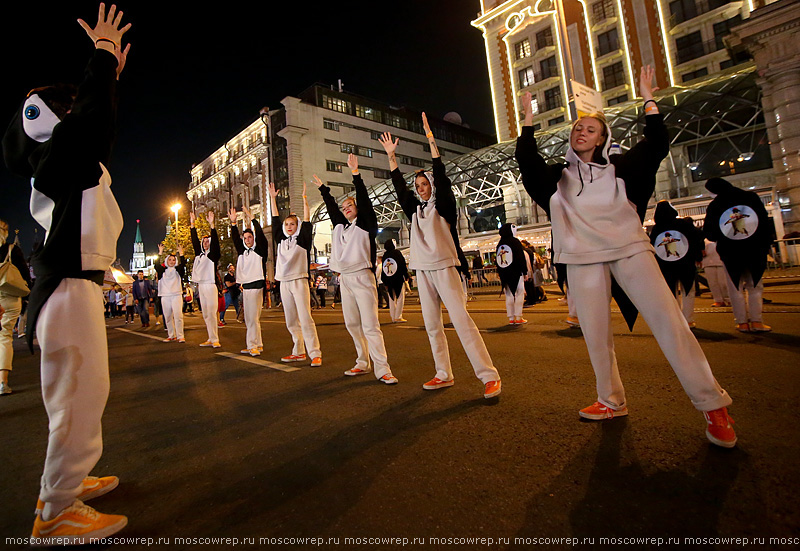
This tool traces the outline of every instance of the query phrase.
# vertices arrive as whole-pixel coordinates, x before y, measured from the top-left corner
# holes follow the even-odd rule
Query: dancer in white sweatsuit
[[[419,199],[410,191],[398,167],[395,151],[400,139],[393,139],[390,133],[384,133],[379,140],[388,154],[393,184],[401,207],[411,222],[410,255],[409,267],[416,271],[422,314],[431,347],[436,370],[436,376],[422,386],[428,391],[453,386],[454,380],[441,312],[441,302],[447,308],[450,318],[478,379],[484,384],[484,397],[489,398],[499,395],[501,391],[500,377],[494,366],[478,329],[466,309],[467,296],[463,289],[459,269],[467,271],[466,260],[460,248],[457,232],[458,207],[426,117],[423,112],[423,125],[430,146],[433,163],[433,173],[419,171],[414,178]]]
[[[157,262],[154,267],[158,275],[158,294],[161,299],[161,303],[165,325],[169,335],[162,342],[169,342],[176,341],[180,343],[185,343],[184,333],[183,306],[183,279],[185,275],[186,260],[182,246],[178,245],[178,256],[171,254],[166,257],[163,264]],[[158,244],[160,258],[164,253],[164,245]]]
[[[554,262],[567,264],[568,289],[573,296],[597,382],[597,402],[579,412],[582,418],[598,420],[627,415],[627,401],[617,366],[611,326],[610,305],[613,278],[624,293],[615,295],[618,304],[627,299],[643,316],[693,404],[706,418],[706,435],[712,443],[726,447],[734,447],[736,439],[726,407],[732,400],[716,381],[700,346],[688,326],[657,265],[652,247],[642,225],[642,219],[655,185],[655,174],[669,150],[669,136],[652,94],[653,68],[643,67],[638,88],[645,101],[645,121],[644,138],[626,153],[607,157],[612,135],[601,113],[582,117],[573,125],[565,164],[547,164],[538,152],[532,125],[531,94],[524,95],[525,124],[517,143],[516,156],[526,190],[549,215],[552,225]]]
[[[302,224],[294,213],[281,220],[276,200],[278,193],[273,183],[269,183],[271,201],[273,240],[276,246],[275,279],[280,282],[280,291],[286,324],[293,340],[293,348],[291,354],[280,358],[285,363],[305,361],[310,354],[312,367],[322,366],[321,350],[315,323],[311,313],[309,280],[310,276],[309,256],[313,243],[313,227],[310,221],[310,211],[307,199],[305,182],[303,189],[303,198],[304,210]]]
[[[231,225],[231,238],[238,255],[236,270],[236,283],[242,286],[242,298],[246,328],[246,346],[240,353],[256,356],[260,355],[263,349],[262,332],[260,318],[263,307],[264,290],[266,287],[265,266],[268,256],[269,244],[258,221],[252,216],[248,207],[243,206],[243,217],[246,225],[240,238],[237,222],[237,214],[235,209],[231,208],[229,212],[229,218]]]
[[[219,238],[214,225],[214,211],[208,210],[206,217],[210,227],[210,235],[204,237],[200,241],[195,226],[196,218],[194,212],[190,212],[191,239],[195,256],[191,276],[192,282],[197,284],[197,290],[203,317],[207,330],[208,338],[199,346],[217,348],[221,347],[218,334],[218,290],[216,282],[216,265],[221,257],[221,252]]]
[[[375,277],[377,218],[365,185],[359,173],[357,158],[351,153],[348,157],[348,165],[351,170],[356,193],[355,199],[351,197],[345,198],[340,208],[327,186],[315,175],[314,180],[323,197],[333,227],[330,266],[333,271],[340,273],[340,290],[345,324],[354,341],[357,354],[356,366],[344,372],[348,376],[362,375],[374,370],[375,378],[387,384],[395,384],[399,381],[392,373],[388,362],[383,335],[379,324],[378,311],[377,283]]]

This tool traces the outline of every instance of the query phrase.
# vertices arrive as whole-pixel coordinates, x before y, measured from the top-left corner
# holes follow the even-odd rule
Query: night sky
[[[126,22],[134,24],[125,37],[133,46],[120,81],[119,135],[109,168],[113,181],[112,187],[126,221],[116,249],[124,267],[129,263],[137,218],[141,220],[146,252],[152,252],[163,237],[170,204],[185,198],[191,165],[201,161],[256,118],[261,107],[277,108],[284,96],[295,96],[315,82],[334,84],[341,78],[345,91],[422,110],[438,117],[456,110],[472,128],[493,135],[494,125],[482,33],[470,25],[480,9],[480,0],[405,0],[385,3],[376,0],[327,3],[313,11],[317,3],[264,1],[223,3],[118,1]],[[81,18],[94,27],[99,1],[72,0],[68,2],[4,1],[0,16],[5,28],[2,37],[3,73],[0,112],[3,130],[30,89],[60,81],[78,84],[94,47],[76,20]],[[29,212],[30,183],[11,175],[3,165],[0,171],[0,217],[8,221],[12,232],[19,228],[23,247],[29,251],[36,225]]]

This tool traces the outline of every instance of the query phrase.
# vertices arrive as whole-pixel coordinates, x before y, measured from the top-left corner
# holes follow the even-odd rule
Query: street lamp
[[[182,205],[179,203],[175,203],[177,204],[172,205],[171,209],[175,214],[175,235],[176,245],[178,241],[178,213],[181,208]]]

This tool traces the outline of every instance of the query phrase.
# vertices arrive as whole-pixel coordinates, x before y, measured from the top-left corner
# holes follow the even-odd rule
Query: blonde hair
[[[603,112],[598,111],[591,113],[587,114],[580,117],[573,123],[571,128],[571,132],[574,131],[576,125],[582,120],[588,118],[594,119],[601,123],[602,127],[602,134],[604,137],[608,137],[609,127],[607,120]]]

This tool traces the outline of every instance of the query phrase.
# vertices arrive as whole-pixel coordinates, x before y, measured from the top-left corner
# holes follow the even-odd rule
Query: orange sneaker
[[[423,389],[428,390],[434,390],[442,388],[450,387],[454,385],[454,379],[447,381],[442,380],[437,377],[435,377],[423,385]]]
[[[584,418],[592,420],[596,420],[611,419],[615,417],[627,416],[628,412],[627,407],[615,410],[599,402],[595,402],[595,403],[579,411],[579,415]]]
[[[727,305],[723,302],[713,302],[711,305],[711,307],[724,307]]]
[[[254,349],[250,349],[249,352],[250,356],[254,357],[259,356],[261,355],[261,351],[257,348],[252,348]]]
[[[773,331],[771,327],[761,322],[757,322],[753,321],[755,322],[750,322],[750,328],[751,332],[768,332]]]
[[[307,358],[305,354],[300,354],[298,355],[289,355],[281,358],[281,361],[286,363],[302,361],[306,360]]]
[[[371,372],[371,370],[365,370],[358,368],[355,367],[351,369],[344,372],[345,376],[355,376],[367,374]]]
[[[77,499],[83,502],[99,497],[108,493],[114,489],[119,485],[119,478],[115,476],[98,477],[92,476],[88,476],[83,481],[83,488]],[[37,502],[35,514],[40,515],[44,509],[44,504],[40,498]]]
[[[220,348],[221,346],[222,345],[218,342],[215,342],[210,345],[214,348]]]
[[[320,357],[315,357],[317,358],[313,358],[310,365],[312,366],[310,367],[318,367],[322,366],[322,358]]]
[[[570,316],[566,318],[565,322],[572,327],[580,327],[579,321],[577,317],[572,317]]]
[[[399,382],[397,378],[390,373],[387,373],[379,379],[382,382],[388,385],[393,385],[398,383]]]
[[[202,343],[199,344],[200,347],[210,347],[214,344],[212,342],[207,340]]]
[[[750,324],[748,323],[740,323],[735,326],[736,330],[740,332],[747,333],[751,332]]]
[[[709,441],[716,445],[723,447],[730,448],[734,447],[737,441],[737,438],[732,426],[734,422],[733,418],[728,415],[727,408],[723,407],[709,412],[703,412],[708,425],[706,429],[706,435]]]
[[[171,342],[176,340],[176,339],[172,337],[168,337],[162,340],[164,341],[161,342]]]
[[[40,514],[36,516],[31,537],[31,545],[40,546],[61,545],[85,545],[114,534],[127,525],[127,520],[126,516],[102,514],[77,499],[73,504],[62,511],[50,521],[43,521]]]
[[[500,379],[495,381],[491,381],[485,384],[484,398],[492,398],[499,395],[501,392],[501,383]]]

